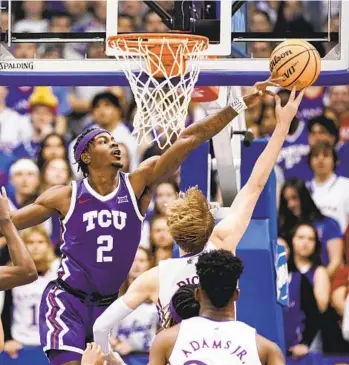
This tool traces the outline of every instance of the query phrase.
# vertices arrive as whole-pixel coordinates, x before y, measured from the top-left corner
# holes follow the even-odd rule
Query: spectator
[[[40,148],[41,143],[47,135],[54,131],[57,112],[58,102],[57,98],[52,93],[51,89],[48,87],[36,87],[29,99],[30,114],[29,117],[32,123],[32,130],[31,139],[29,142],[20,144],[14,151],[14,155],[19,158],[24,157],[37,158]]]
[[[252,15],[250,23],[250,31],[253,32],[271,32],[272,30],[272,23],[269,16],[266,12],[258,10],[256,10]]]
[[[299,179],[288,179],[285,183],[281,191],[280,198],[279,214],[278,215],[279,236],[287,241],[290,239],[289,235],[300,222],[305,221],[310,222],[317,232],[321,246],[321,262],[327,269],[329,277],[332,277],[337,269],[343,262],[344,253],[343,236],[341,229],[337,221],[322,214],[315,204],[304,182]]]
[[[17,145],[24,142],[30,138],[31,130],[31,125],[29,121],[22,117],[15,111],[7,107],[5,103],[6,98],[8,94],[8,88],[4,86],[0,86],[0,142],[1,150],[6,149],[10,151]]]
[[[269,42],[252,42],[251,45],[250,49],[250,53],[253,58],[269,58],[273,50],[272,44]]]
[[[321,266],[320,253],[320,243],[317,236],[316,231],[310,224],[302,223],[295,227],[290,239],[288,247],[289,249],[288,266],[289,270],[289,285],[290,307],[285,309],[285,315],[286,347],[289,354],[295,359],[303,357],[317,347],[317,342],[316,338],[320,331],[322,314],[327,310],[329,302],[330,290],[330,281],[325,268]]]
[[[24,13],[24,19],[17,22],[14,27],[14,32],[23,33],[33,33],[46,32],[48,28],[48,21],[44,17],[44,1],[40,0],[33,1],[23,1],[22,6]]]
[[[136,31],[138,31],[142,29],[142,18],[147,8],[143,2],[137,1],[121,1],[120,4],[119,9],[120,7],[120,13],[129,15],[133,18],[134,24]]]
[[[70,13],[64,12],[56,12],[52,14],[49,25],[49,32],[58,33],[70,33],[72,30],[72,19],[69,14]],[[61,44],[62,50],[62,57],[65,59],[80,59],[83,57],[79,53],[75,51],[74,47],[70,42],[65,44]],[[46,46],[46,51],[48,48]]]
[[[10,199],[12,204],[15,209],[18,209],[33,202],[36,199],[40,182],[40,174],[39,170],[37,166],[34,162],[29,159],[20,159],[11,166],[9,175],[10,175],[11,182],[14,188],[14,194]]]
[[[316,204],[322,213],[337,220],[341,228],[342,233],[344,233],[348,225],[349,219],[349,179],[338,176],[334,172],[337,165],[338,158],[335,149],[328,143],[320,142],[311,147],[309,155],[309,163],[315,177],[309,182],[308,187]]]
[[[328,108],[329,112],[333,112],[334,116],[337,121],[337,125],[340,131],[340,140],[343,141],[349,142],[349,88],[346,84],[341,86],[332,86],[329,91],[329,103]]]
[[[137,153],[137,145],[135,140],[126,126],[121,119],[121,112],[119,99],[113,94],[106,91],[95,96],[92,102],[92,113],[95,122],[98,127],[103,128],[110,132],[117,142],[123,142],[129,151],[130,159],[130,171],[132,171],[138,166],[139,160]],[[73,141],[69,148],[69,152],[71,164],[75,163],[73,148],[75,141]],[[77,174],[77,169],[75,169],[75,174]]]
[[[167,206],[177,198],[179,192],[179,188],[176,182],[174,181],[169,180],[161,183],[157,185],[157,186],[154,193],[154,210],[156,214],[166,215]]]
[[[131,15],[120,13],[122,14],[118,14],[118,23],[117,30],[118,28],[118,33],[128,33],[135,32],[135,28],[134,19]]]
[[[349,273],[349,266],[345,265],[337,271],[334,277],[331,288],[331,303],[336,312],[336,316],[332,319],[341,325],[337,327],[329,328],[329,336],[331,336],[331,352],[336,353],[348,353],[349,351],[348,325],[347,321],[349,312],[348,311],[348,305]]]
[[[72,172],[68,161],[63,158],[57,157],[59,158],[53,158],[46,162],[41,171],[41,193],[51,188],[56,185],[69,185],[72,177]]]
[[[16,43],[14,47],[14,57],[18,59],[29,59],[40,58],[40,54],[37,43]],[[30,4],[30,2],[27,3]]]
[[[149,353],[150,346],[156,334],[158,322],[158,316],[155,304],[151,302],[149,303],[144,303],[128,316],[120,322],[120,326],[113,328],[113,335],[110,341],[113,350],[120,354],[122,356],[131,355],[135,352]],[[136,278],[152,267],[152,258],[149,251],[140,247],[137,251],[134,261],[129,273],[126,283],[122,289],[123,292],[126,292],[128,288]],[[126,363],[132,363],[131,359]]]
[[[152,252],[154,253],[155,265],[158,265],[159,261],[164,259],[171,258],[173,253],[173,239],[169,232],[167,224],[167,220],[166,216],[161,215],[157,215],[152,218],[150,229],[150,239]]]
[[[301,120],[306,121],[319,116],[323,114],[324,108],[324,101],[325,91],[324,87],[317,86],[313,86],[306,89],[305,93],[297,113],[297,118]]]
[[[42,294],[48,283],[52,280],[56,279],[59,265],[59,260],[54,256],[50,240],[46,231],[42,227],[38,226],[29,229],[23,232],[22,237],[32,257],[39,275],[38,279],[34,282],[30,284],[18,287],[6,292],[5,305],[3,313],[3,319],[5,331],[5,352],[13,359],[17,359],[19,350],[26,346],[40,346],[39,327],[39,308]]]
[[[121,163],[123,166],[121,170],[126,173],[129,173],[130,171],[130,157],[128,149],[124,143],[120,143],[119,141],[118,145],[121,155]]]
[[[145,32],[149,32],[160,33],[168,32],[168,30],[167,26],[163,23],[161,19],[154,11],[150,10],[144,15],[144,16],[143,20]]]
[[[45,137],[41,143],[37,161],[37,164],[40,170],[44,165],[48,161],[55,158],[63,158],[68,161],[68,152],[65,145],[65,142],[62,136],[54,132],[49,134]]]

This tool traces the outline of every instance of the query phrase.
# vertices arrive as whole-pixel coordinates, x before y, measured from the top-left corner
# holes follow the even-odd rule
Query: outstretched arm
[[[231,206],[229,215],[217,224],[210,239],[215,245],[218,248],[229,250],[234,253],[238,244],[246,230],[251,219],[252,214],[261,193],[275,164],[285,139],[288,133],[290,125],[297,111],[303,96],[303,91],[297,97],[294,89],[285,107],[281,107],[280,98],[276,95],[276,109],[275,109],[277,124],[272,136],[263,152],[257,160],[250,177],[246,184],[237,195]]]
[[[71,186],[54,186],[46,191],[37,198],[35,202],[11,213],[11,219],[18,230],[20,230],[41,224],[53,215],[58,212],[64,215],[68,209],[69,205],[66,198],[70,198],[71,192]],[[67,208],[63,209],[66,204]]]
[[[109,334],[112,328],[136,309],[143,303],[154,298],[154,291],[157,295],[158,281],[158,268],[156,267],[145,272],[136,279],[131,285],[124,296],[119,298],[109,306],[106,310],[95,322],[93,327],[94,341],[102,347],[102,352],[109,353]]]
[[[195,123],[186,128],[173,145],[168,148],[158,160],[154,163],[146,168],[143,166],[131,174],[131,182],[138,197],[142,194],[145,186],[150,186],[169,176],[175,172],[190,153],[204,142],[210,139],[217,134],[226,126],[242,111],[254,103],[259,96],[263,94],[267,86],[273,86],[277,85],[272,80],[268,80],[262,83],[257,83],[253,93],[238,100],[230,106],[226,107],[219,112]]]
[[[24,243],[20,237],[10,217],[10,213],[6,194],[6,190],[2,187],[0,197],[0,228],[7,242],[13,266],[4,266],[0,267],[0,290],[7,290],[22,285],[29,284],[37,279],[37,273],[35,265]]]

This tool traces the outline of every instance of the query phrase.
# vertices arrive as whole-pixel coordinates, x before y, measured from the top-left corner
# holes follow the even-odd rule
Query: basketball
[[[270,57],[270,71],[273,78],[284,77],[284,80],[280,82],[280,86],[286,89],[290,90],[295,86],[297,91],[298,91],[310,86],[316,81],[320,73],[321,67],[321,59],[319,53],[311,44],[306,41],[298,39],[290,39],[281,43],[275,48]]]

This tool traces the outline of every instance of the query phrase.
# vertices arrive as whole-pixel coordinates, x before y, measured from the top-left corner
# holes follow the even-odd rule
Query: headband
[[[89,142],[98,135],[104,133],[110,133],[106,131],[106,130],[98,128],[95,128],[89,132],[82,138],[77,147],[75,154],[75,160],[78,161],[79,161],[81,156]]]
[[[170,314],[172,318],[175,322],[177,324],[181,323],[182,319],[178,314],[175,309],[173,305],[172,299],[169,304],[169,308]]]

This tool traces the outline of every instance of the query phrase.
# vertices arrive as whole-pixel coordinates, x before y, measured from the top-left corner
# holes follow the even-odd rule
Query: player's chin
[[[123,163],[122,165],[121,161],[115,161],[114,163],[113,161],[111,165],[115,168],[118,169],[122,169],[123,167]]]

